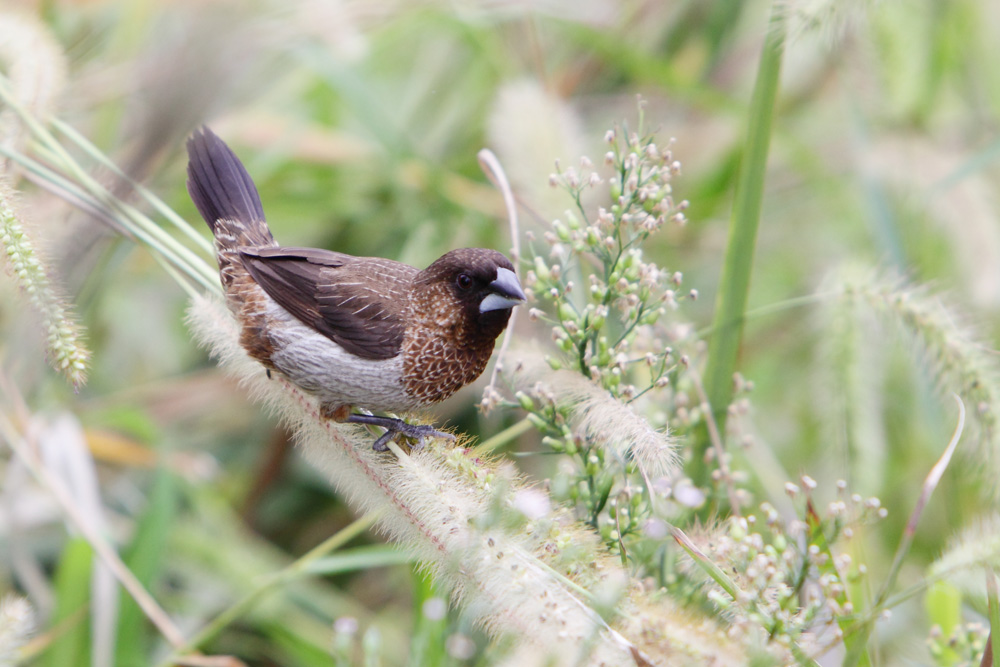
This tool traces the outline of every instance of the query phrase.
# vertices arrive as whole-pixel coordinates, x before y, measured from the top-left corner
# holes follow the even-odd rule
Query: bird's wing
[[[240,250],[243,264],[257,283],[281,306],[300,321],[332,340],[347,351],[362,358],[375,360],[391,358],[399,353],[405,331],[405,310],[409,295],[409,288],[418,271],[411,266],[385,259],[355,257],[341,253],[310,248],[262,248]]]

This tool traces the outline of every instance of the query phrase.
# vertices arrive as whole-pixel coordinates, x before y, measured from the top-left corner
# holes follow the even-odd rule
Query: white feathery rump
[[[203,297],[195,299],[189,313],[189,323],[200,342],[208,347],[223,367],[292,427],[308,460],[328,476],[357,512],[381,512],[380,527],[394,540],[412,551],[474,619],[496,636],[511,636],[549,658],[553,665],[603,664],[632,665],[639,650],[612,628],[546,562],[545,545],[552,547],[552,532],[560,529],[554,521],[530,523],[513,533],[502,529],[503,522],[489,520],[498,507],[512,508],[514,493],[521,487],[512,479],[506,485],[489,482],[495,471],[460,447],[442,451],[433,446],[396,458],[372,451],[372,434],[359,427],[331,423],[320,418],[315,400],[278,377],[268,381],[263,368],[248,357],[239,346],[237,327],[221,301]]]
[[[572,415],[571,427],[594,443],[615,452],[621,458],[632,456],[642,472],[651,480],[672,475],[679,470],[679,462],[675,442],[668,433],[658,431],[627,405],[580,374],[569,370],[552,371],[546,362],[534,355],[529,354],[520,356],[521,363],[509,365],[514,371],[510,376],[518,390],[531,391],[539,384],[552,393],[557,403],[569,405]]]

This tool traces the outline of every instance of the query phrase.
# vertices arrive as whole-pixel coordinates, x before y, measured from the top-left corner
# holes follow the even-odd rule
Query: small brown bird
[[[487,365],[496,338],[506,327],[512,308],[526,299],[509,259],[492,249],[467,248],[450,251],[422,270],[399,262],[311,248],[279,247],[271,235],[255,185],[236,155],[209,129],[203,128],[188,140],[188,193],[214,234],[221,279],[227,302],[241,326],[240,344],[270,372],[279,371],[291,382],[319,398],[322,416],[336,421],[374,425],[387,429],[374,443],[375,450],[385,450],[388,440],[398,434],[416,439],[419,447],[426,436],[453,437],[426,425],[412,425],[400,419],[352,412],[355,407],[368,412],[405,412],[443,400],[479,376]]]

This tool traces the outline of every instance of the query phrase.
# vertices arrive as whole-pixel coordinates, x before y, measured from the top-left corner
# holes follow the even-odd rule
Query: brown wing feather
[[[353,260],[363,259],[352,255],[317,248],[301,247],[276,247],[257,248],[253,249],[253,255],[260,258],[293,259],[304,260],[310,263],[325,266],[339,267]]]
[[[409,286],[418,272],[415,268],[393,261],[374,258],[359,258],[340,253],[308,248],[242,249],[242,262],[256,282],[278,303],[296,318],[332,340],[349,352],[366,359],[388,359],[399,354],[405,330],[404,313],[408,298]]]

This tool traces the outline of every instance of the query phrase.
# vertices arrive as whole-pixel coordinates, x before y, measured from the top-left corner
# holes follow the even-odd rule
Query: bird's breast
[[[463,386],[475,380],[485,369],[492,351],[492,340],[488,346],[467,344],[450,328],[411,330],[404,339],[401,355],[402,361],[402,383],[406,392],[421,403],[433,403],[446,399]]]

